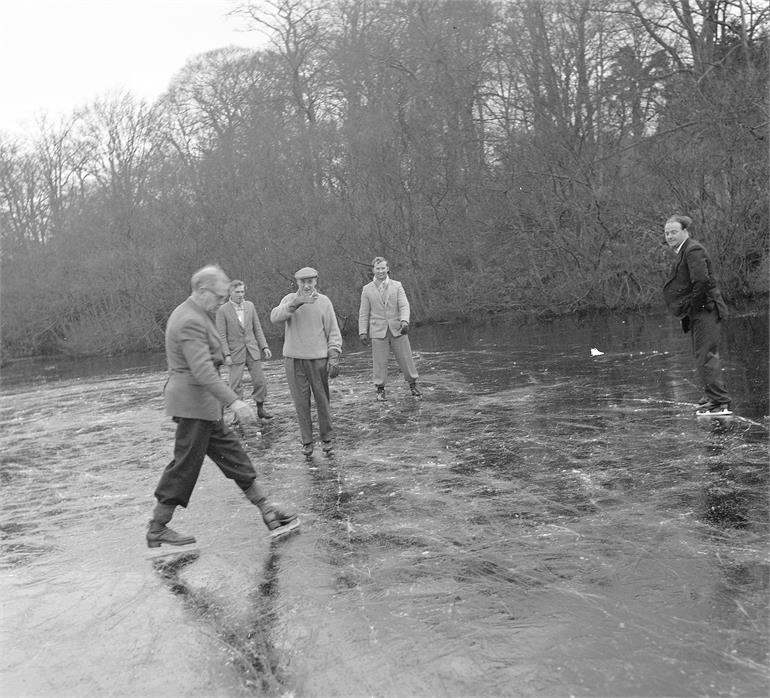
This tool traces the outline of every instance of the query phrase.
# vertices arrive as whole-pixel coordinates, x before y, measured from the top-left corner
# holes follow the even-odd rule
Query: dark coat
[[[696,312],[716,310],[721,321],[728,316],[728,310],[716,283],[711,261],[705,248],[697,241],[691,238],[687,238],[680,249],[669,279],[663,287],[663,293],[666,304],[670,312],[679,319],[690,317]]]

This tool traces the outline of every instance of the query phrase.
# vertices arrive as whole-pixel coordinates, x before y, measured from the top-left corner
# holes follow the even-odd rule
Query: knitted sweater
[[[288,304],[296,297],[297,293],[290,293],[283,298],[278,306],[272,309],[270,317],[271,322],[276,325],[284,324],[284,333],[283,356],[288,358],[305,359],[315,359],[326,358],[331,350],[342,351],[342,338],[330,298],[320,293],[314,303],[306,303],[291,311]]]

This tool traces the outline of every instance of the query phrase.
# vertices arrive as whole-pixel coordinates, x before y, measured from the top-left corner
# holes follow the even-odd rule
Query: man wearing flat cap
[[[333,306],[329,298],[317,291],[318,272],[313,267],[303,267],[296,272],[295,279],[298,290],[285,296],[276,308],[272,309],[270,319],[273,324],[284,326],[283,356],[287,380],[299,423],[303,452],[307,458],[312,455],[314,446],[313,429],[311,413],[311,392],[315,402],[318,419],[318,425],[324,453],[331,456],[333,449],[333,429],[330,408],[330,396],[328,379],[336,377],[339,372],[339,359],[342,348],[342,339]]]

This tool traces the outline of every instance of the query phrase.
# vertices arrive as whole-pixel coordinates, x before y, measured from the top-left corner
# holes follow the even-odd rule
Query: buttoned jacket
[[[359,334],[366,334],[374,338],[386,338],[388,328],[395,337],[401,335],[401,321],[410,322],[410,306],[405,292],[400,282],[390,279],[384,299],[374,281],[365,285],[362,289],[359,313]]]
[[[709,256],[702,244],[691,238],[686,238],[680,249],[668,279],[663,288],[664,299],[670,312],[680,319],[698,312],[716,310],[720,319],[725,319],[728,315],[728,310],[716,282]]]
[[[225,356],[230,355],[232,363],[246,363],[246,351],[255,360],[261,359],[263,349],[268,346],[254,304],[249,301],[243,301],[243,324],[239,321],[234,304],[228,301],[219,308],[216,314],[216,325],[223,343],[223,349]]]
[[[216,421],[222,418],[223,407],[235,401],[239,397],[221,378],[217,369],[224,359],[220,337],[213,318],[190,297],[172,312],[168,319],[165,336],[166,357],[169,375],[164,390],[166,411],[170,416]]]

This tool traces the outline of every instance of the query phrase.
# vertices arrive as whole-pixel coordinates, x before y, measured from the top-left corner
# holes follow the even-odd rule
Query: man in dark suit
[[[212,265],[198,270],[191,278],[192,294],[171,313],[167,323],[165,341],[169,375],[164,390],[166,411],[176,424],[174,457],[164,470],[155,491],[157,501],[147,533],[148,547],[157,548],[163,544],[177,546],[195,543],[195,538],[177,533],[167,526],[177,506],[187,507],[206,455],[215,462],[225,476],[236,483],[248,499],[260,509],[264,521],[273,536],[287,532],[298,525],[295,514],[287,514],[267,502],[266,494],[257,482],[255,469],[237,437],[223,422],[223,408],[227,405],[243,422],[256,421],[254,410],[223,382],[217,370],[223,361],[221,341],[213,317],[216,310],[228,298],[229,280],[222,269]]]
[[[730,415],[730,398],[725,388],[718,348],[720,336],[720,323],[728,316],[727,307],[717,286],[711,261],[704,247],[690,236],[689,228],[692,222],[688,216],[674,215],[665,223],[665,236],[667,244],[677,252],[677,258],[670,276],[663,289],[664,298],[671,313],[680,319],[684,333],[690,332],[697,371],[705,390],[705,396],[700,402],[697,414]]]
[[[266,420],[272,419],[272,415],[266,412],[263,405],[267,394],[267,385],[261,365],[261,359],[269,360],[272,355],[265,338],[254,304],[245,299],[246,286],[242,280],[233,280],[230,284],[230,292],[229,301],[220,306],[216,314],[216,325],[223,342],[224,362],[229,368],[229,385],[241,398],[244,368],[248,369],[252,382],[252,396],[256,403],[258,418]]]

